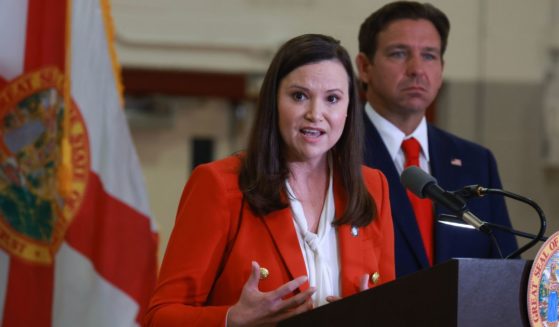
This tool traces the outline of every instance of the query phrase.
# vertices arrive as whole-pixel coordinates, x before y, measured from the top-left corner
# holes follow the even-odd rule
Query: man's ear
[[[361,52],[359,53],[358,53],[355,60],[357,69],[357,73],[360,81],[367,84],[369,71],[372,64],[367,56],[367,55],[362,52]]]

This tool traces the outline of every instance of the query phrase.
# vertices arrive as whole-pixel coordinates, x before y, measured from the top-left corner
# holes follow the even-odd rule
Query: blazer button
[[[262,267],[259,269],[260,273],[260,280],[265,279],[269,276],[269,272],[267,268]]]
[[[380,276],[379,272],[374,272],[370,277],[370,279],[373,284],[377,284],[379,280]]]

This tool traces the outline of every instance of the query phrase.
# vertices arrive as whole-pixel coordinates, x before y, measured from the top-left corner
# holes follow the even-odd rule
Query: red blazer
[[[275,211],[263,218],[255,216],[246,202],[241,211],[242,194],[238,186],[239,158],[233,156],[222,160],[199,166],[194,171],[186,185],[182,195],[175,224],[164,257],[156,290],[151,300],[146,319],[147,326],[224,326],[227,309],[238,301],[244,284],[250,275],[252,261],[256,261],[269,271],[269,277],[260,280],[259,287],[260,291],[270,291],[299,276],[308,274],[297,237],[290,208]],[[359,292],[359,278],[364,274],[380,273],[378,284],[369,283],[370,288],[395,279],[393,230],[387,181],[379,170],[363,167],[363,174],[366,185],[377,206],[378,215],[369,226],[359,228],[357,237],[352,235],[350,226],[345,225],[338,227],[338,242],[340,257],[340,277],[342,296],[346,296]],[[339,182],[334,178],[334,196],[337,217],[342,213],[345,203]],[[307,283],[301,287],[302,291],[309,287]]]

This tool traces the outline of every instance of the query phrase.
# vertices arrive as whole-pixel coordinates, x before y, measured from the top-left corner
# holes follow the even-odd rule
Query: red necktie
[[[412,206],[421,235],[428,259],[431,265],[433,264],[433,254],[434,250],[433,241],[433,208],[431,200],[427,199],[422,199],[407,190],[407,194]],[[420,167],[419,160],[419,156],[421,147],[418,141],[413,137],[402,142],[402,149],[406,157],[405,168],[412,166]]]

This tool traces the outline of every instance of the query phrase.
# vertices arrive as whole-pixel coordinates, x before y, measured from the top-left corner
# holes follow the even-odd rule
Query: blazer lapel
[[[447,137],[445,133],[428,124],[428,132],[431,173],[437,180],[439,185],[444,189],[451,191],[456,190],[466,185],[463,180],[464,172],[462,165],[467,163],[463,161],[462,155],[453,140]],[[435,250],[436,262],[442,261],[452,255],[452,242],[456,240],[448,238],[456,235],[456,227],[452,227],[444,224],[436,223],[435,228]],[[443,213],[452,213],[435,203],[435,212],[436,218]]]
[[[295,229],[291,212],[289,207],[284,209],[275,211],[262,220],[266,226],[283,261],[291,279],[307,274],[306,268]],[[302,291],[306,290],[309,286],[308,282],[299,287]]]
[[[340,261],[340,274],[341,290],[342,296],[345,296],[359,292],[359,275],[367,272],[365,259],[368,255],[367,248],[363,246],[365,245],[363,233],[359,227],[357,236],[353,236],[351,231],[352,227],[348,225],[343,225],[338,228],[338,237]]]
[[[455,144],[442,133],[433,126],[428,125],[428,135],[430,158],[431,173],[437,180],[439,185],[443,188],[449,190],[455,190],[466,185],[460,185],[463,167],[462,167],[464,158],[462,158]]]
[[[363,235],[352,236],[352,227],[348,225],[342,225],[337,228],[338,248],[340,259],[340,279],[342,296],[346,296],[358,292],[359,281],[354,278],[355,273],[363,270],[366,254],[363,246],[364,242],[362,241]],[[347,203],[347,199],[343,188],[340,182],[339,175],[335,173],[334,178],[334,190],[335,212],[335,220],[339,219],[345,210]]]
[[[396,267],[398,272],[398,255],[399,247],[408,245],[407,247],[414,255],[423,268],[428,268],[429,264],[412,207],[408,199],[406,191],[400,181],[400,177],[396,169],[388,151],[379,133],[369,119],[365,115],[366,145],[365,162],[368,166],[379,169],[384,173],[388,180],[394,228],[397,229],[395,242],[396,242]],[[398,232],[405,240],[398,240],[399,236]]]

